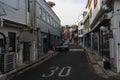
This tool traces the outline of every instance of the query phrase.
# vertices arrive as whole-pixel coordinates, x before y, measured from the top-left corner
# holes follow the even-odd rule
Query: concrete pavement
[[[72,51],[66,52],[61,52],[54,57],[48,60],[43,63],[32,68],[24,72],[20,75],[12,79],[13,80],[108,80],[108,79],[103,78],[96,74],[93,69],[89,64],[87,57],[84,51],[78,47],[79,48],[75,48],[75,47],[70,50]]]
[[[36,66],[40,66],[40,65],[42,62],[34,63],[34,64],[31,64],[31,66],[26,66],[26,67],[17,70],[15,72],[11,73],[6,76],[9,77],[9,80],[10,78],[13,78],[12,80],[26,80],[26,78],[30,80],[33,80],[34,79],[34,80],[39,80],[39,79],[36,79],[34,75],[31,79],[30,76],[31,74],[29,74],[29,69],[30,69],[30,73],[31,71],[34,71],[34,73],[32,73],[33,75],[35,74],[38,75],[39,74],[39,76],[35,76],[41,79],[40,80],[53,80],[53,79],[57,79],[57,80],[78,80],[78,79],[81,79],[81,80],[88,80],[89,79],[89,80],[120,80],[119,75],[117,75],[111,72],[111,71],[108,71],[106,72],[103,68],[102,66],[99,65],[103,63],[101,61],[96,61],[99,60],[97,56],[96,57],[90,54],[89,51],[86,51],[86,55],[84,54],[84,50],[80,48],[79,46],[73,45],[71,46],[70,52],[65,53],[63,52],[63,53],[60,53],[58,55],[56,55],[56,57],[53,57],[53,55],[47,55],[48,58],[45,61],[42,61],[45,62],[45,63],[42,64],[41,66],[43,66],[39,68],[39,67]],[[40,74],[42,75],[44,73],[44,70],[45,72],[48,72],[49,68],[52,69],[52,68],[55,68],[56,70],[60,68],[61,69],[61,71],[59,72],[59,74],[55,74],[55,75],[58,75],[59,77],[54,76],[52,78],[51,77],[46,77],[45,73],[42,77],[40,77]],[[62,74],[62,69],[64,70],[64,69],[68,69],[68,73],[66,73],[66,75],[69,75],[69,74],[73,76],[70,76],[66,78],[66,77],[61,78],[60,76],[66,76]],[[21,77],[21,75],[23,76],[23,75],[26,76],[26,78],[23,77]],[[53,57],[53,59],[48,60],[49,58]],[[38,72],[37,73],[35,72],[36,71],[38,70],[38,71],[40,71],[40,73]],[[13,77],[18,76],[17,78],[13,78]],[[70,70],[72,70],[72,73],[70,73]],[[110,74],[114,74],[114,76],[113,75],[112,76]],[[94,71],[92,70],[93,67]],[[48,57],[48,56],[51,56],[51,57]],[[90,68],[90,65],[92,68]],[[36,67],[37,67],[37,70],[36,70]],[[31,70],[31,68],[34,68]],[[85,56],[87,56],[86,58]],[[74,65],[76,65],[75,67]],[[74,71],[72,69],[74,69]],[[94,73],[94,71],[96,72]],[[28,73],[26,74],[26,72]],[[49,73],[47,73],[48,75]],[[96,75],[96,73],[98,74]],[[52,74],[50,76],[52,76]],[[19,77],[18,75],[20,75]],[[90,79],[88,77],[90,77]],[[88,64],[85,63],[88,63]],[[45,77],[45,78],[42,78]],[[65,79],[62,79],[65,78]],[[46,61],[47,60],[47,62]],[[87,61],[87,60],[89,60]],[[48,65],[50,65],[48,66]],[[68,65],[66,66],[66,65]],[[82,65],[80,66],[80,65]],[[56,67],[56,66],[58,66]],[[48,68],[48,67],[50,67]],[[35,69],[35,71],[34,70]],[[108,74],[108,73],[110,73]],[[78,74],[80,74],[78,75]],[[81,76],[81,75],[83,75]],[[96,76],[94,77],[94,76]],[[76,62],[77,61],[77,62]],[[71,65],[72,64],[72,65]],[[89,64],[89,65],[88,65]],[[85,70],[86,69],[86,70]],[[47,71],[46,70],[47,70]],[[99,77],[100,76],[100,77]]]
[[[3,78],[4,79],[1,78],[0,80],[9,80],[16,76],[17,76],[32,68],[40,64],[53,57],[59,53],[57,52],[53,53],[49,53],[41,57],[38,61],[32,62],[28,64],[24,64],[20,66],[14,70],[3,75],[2,74]]]
[[[108,78],[112,80],[120,80],[120,74],[115,72],[112,72],[114,71],[107,69],[109,70],[104,69],[103,64],[103,62],[101,58],[96,54],[91,53],[90,50],[85,48],[85,50],[87,54],[91,64],[93,67],[96,73],[101,76],[105,78]]]

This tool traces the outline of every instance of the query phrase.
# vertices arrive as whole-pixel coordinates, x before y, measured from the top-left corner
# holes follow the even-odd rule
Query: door
[[[23,62],[25,63],[30,61],[30,47],[29,42],[24,42],[23,45]]]

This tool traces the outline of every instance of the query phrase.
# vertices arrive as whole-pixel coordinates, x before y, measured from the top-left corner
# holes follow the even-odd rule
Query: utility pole
[[[31,46],[32,48],[30,52],[31,52],[30,57],[31,60],[34,61],[36,60],[36,50],[37,52],[36,47],[36,25],[35,27],[36,23],[36,16],[35,18],[36,14],[36,0],[31,0],[30,3],[31,3],[30,6],[31,10],[30,8],[31,20],[31,27],[32,39],[33,37],[31,44],[33,45]]]

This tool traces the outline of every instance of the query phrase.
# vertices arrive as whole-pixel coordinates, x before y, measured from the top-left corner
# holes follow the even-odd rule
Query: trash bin
[[[108,58],[104,57],[103,61],[103,65],[104,69],[111,69],[111,67],[110,60]]]
[[[104,63],[104,69],[111,69],[110,61],[106,61],[108,60],[104,61],[103,65]]]

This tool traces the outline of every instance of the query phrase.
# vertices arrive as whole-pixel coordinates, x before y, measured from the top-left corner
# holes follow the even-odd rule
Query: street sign
[[[109,38],[113,38],[113,31],[111,29],[109,32]]]

